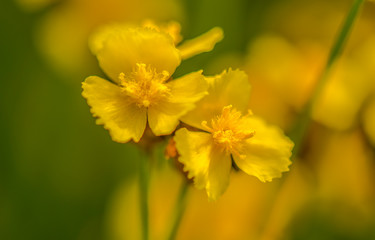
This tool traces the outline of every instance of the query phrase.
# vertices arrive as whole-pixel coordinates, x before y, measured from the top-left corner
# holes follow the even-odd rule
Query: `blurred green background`
[[[105,11],[99,6],[106,6],[106,1],[94,0],[90,1],[80,0],[19,1],[1,0],[0,5],[0,74],[1,78],[0,85],[0,135],[0,239],[48,239],[61,240],[74,239],[113,239],[108,232],[108,213],[113,195],[120,186],[136,177],[138,152],[134,144],[120,144],[112,142],[107,131],[96,125],[85,101],[81,96],[81,82],[89,75],[103,75],[86,45],[68,45],[80,36],[79,42],[96,26],[114,20],[140,20],[144,18],[155,18],[160,21],[177,20],[181,22],[184,39],[194,38],[215,26],[224,28],[225,38],[214,50],[183,62],[175,75],[180,75],[199,69],[204,69],[206,74],[215,74],[228,67],[245,67],[250,43],[263,33],[272,33],[287,37],[292,45],[306,39],[322,46],[323,60],[352,1],[318,1],[314,3],[307,1],[277,0],[238,0],[224,1],[202,0],[166,1],[149,0],[134,9],[138,12],[128,17],[126,12],[122,15],[119,9],[112,15],[110,6],[116,6],[113,0]],[[375,239],[373,206],[374,177],[363,181],[369,185],[366,195],[366,206],[362,210],[366,216],[365,222],[355,209],[343,204],[334,204],[337,208],[312,200],[290,220],[285,229],[290,234],[263,238],[268,239]],[[357,47],[362,45],[361,39],[374,34],[374,28],[365,28],[353,31],[360,37],[355,37],[351,46]],[[364,169],[372,176],[374,172],[373,146],[364,139],[365,152],[371,159]],[[367,25],[373,27],[375,18],[374,4],[366,3],[363,12]],[[313,159],[322,159],[316,154],[301,160],[310,175],[317,169]],[[343,219],[358,219],[359,227],[352,228],[341,227],[351,223],[337,224],[339,216]],[[325,136],[333,131],[319,125],[317,132]],[[253,235],[245,235],[224,239],[261,239]],[[266,194],[266,203],[275,198],[276,194]],[[298,198],[299,192],[293,192],[290,198]],[[258,224],[261,233],[266,227],[262,224]],[[309,143],[316,142],[314,135]],[[271,122],[279,122],[271,118]],[[269,71],[274,71],[271,65]],[[336,178],[335,173],[330,176]]]

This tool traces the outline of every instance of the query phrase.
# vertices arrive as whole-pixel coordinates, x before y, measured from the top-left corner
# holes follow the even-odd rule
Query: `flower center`
[[[206,121],[202,121],[202,126],[211,133],[214,141],[215,145],[227,153],[234,154],[240,157],[244,157],[245,156],[240,154],[243,145],[246,140],[254,136],[255,132],[254,130],[249,130],[244,117],[242,117],[240,112],[234,109],[233,110],[231,105],[230,105],[223,108],[221,115],[211,120],[211,127],[208,126]]]
[[[120,81],[120,86],[123,92],[127,95],[140,107],[148,107],[159,102],[161,100],[167,98],[170,94],[170,89],[166,86],[165,82],[170,78],[170,74],[166,71],[159,73],[153,68],[142,63],[138,63],[133,71],[129,74],[120,73],[119,77]]]

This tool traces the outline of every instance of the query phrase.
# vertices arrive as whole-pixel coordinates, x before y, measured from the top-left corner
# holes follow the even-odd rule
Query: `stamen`
[[[159,73],[153,68],[143,63],[137,63],[136,66],[130,74],[119,73],[120,86],[123,92],[131,98],[138,107],[148,107],[156,104],[162,100],[170,96],[170,89],[164,84],[170,77],[169,71],[163,71]]]
[[[201,124],[202,125],[204,129],[202,130],[207,130],[207,131],[212,133],[213,131],[213,129],[208,126],[207,121],[202,121]]]
[[[205,120],[201,123],[204,129],[210,132],[216,145],[224,151],[228,153],[233,154],[241,158],[247,157],[241,153],[242,147],[245,141],[255,135],[255,130],[250,130],[246,123],[246,117],[250,116],[248,114],[242,117],[240,112],[232,108],[232,104],[223,108],[221,115],[211,120],[211,126],[210,128]]]

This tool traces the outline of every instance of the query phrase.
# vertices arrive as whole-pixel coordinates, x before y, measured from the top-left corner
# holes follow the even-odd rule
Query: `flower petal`
[[[182,129],[177,130],[175,134],[174,139],[176,143],[176,147],[179,154],[180,155],[179,160],[184,166],[184,171],[188,171],[188,178],[194,178],[194,182],[197,188],[204,188],[206,184],[207,173],[209,166],[209,156],[211,151],[212,145],[212,139],[210,133],[200,132],[193,132],[189,131],[185,128],[180,128]]]
[[[103,25],[96,29],[96,31],[92,33],[90,37],[89,38],[89,47],[92,53],[95,55],[102,49],[105,42],[108,38],[113,37],[116,33],[120,32],[124,29],[132,27],[136,27],[128,23],[113,23],[111,24]]]
[[[181,55],[182,59],[186,59],[201,53],[211,51],[214,47],[216,43],[220,42],[223,38],[223,31],[220,27],[215,27],[206,33],[193,39],[186,41],[181,45],[178,47],[181,53]]]
[[[230,155],[224,153],[214,147],[213,146],[210,156],[210,162],[207,179],[206,189],[209,199],[214,200],[218,199],[225,191],[229,184],[230,173],[232,165],[231,159]]]
[[[223,107],[231,105],[236,109],[244,113],[246,112],[250,96],[250,86],[247,75],[242,71],[229,69],[228,71],[224,71],[219,75],[207,79],[209,84],[208,91],[209,94],[197,103],[197,107],[181,118],[182,121],[196,128],[202,129],[201,125],[202,121],[209,121],[217,116],[221,114]]]
[[[120,88],[106,80],[96,76],[92,76],[87,78],[82,84],[83,91],[82,96],[87,99],[88,104],[91,108],[91,112],[94,117],[98,117],[97,124],[104,124],[104,128],[109,130],[112,140],[117,142],[124,143],[132,139],[136,142],[138,142],[143,134],[146,124],[147,117],[146,116],[146,108],[140,108],[130,102],[127,96],[122,93]]]
[[[245,172],[258,178],[263,182],[270,181],[274,178],[281,177],[281,173],[289,170],[288,166],[291,164],[290,158],[294,144],[288,137],[286,137],[280,129],[274,126],[265,125],[264,121],[259,118],[251,116],[253,117],[247,117],[247,125],[255,130],[255,135],[251,138],[247,140],[240,153],[246,156],[242,158],[236,155],[233,155],[234,160],[238,167]]]
[[[168,34],[173,38],[175,46],[176,45],[182,41],[182,37],[180,33],[181,31],[181,26],[178,22],[172,21],[169,22],[164,24],[159,24],[161,23],[156,24],[153,20],[147,19],[142,24],[143,27],[151,28],[157,30],[155,31],[164,32]]]
[[[207,92],[208,84],[203,75],[202,76],[202,71],[197,71],[184,76],[169,82],[165,85],[171,90],[172,97],[170,99],[171,102],[190,103],[196,102],[208,94]]]
[[[179,51],[175,48],[172,37],[167,34],[148,28],[141,28],[119,27],[119,25],[114,25],[111,27],[105,28],[102,33],[98,33],[90,40],[94,43],[92,49],[96,55],[100,65],[103,70],[113,81],[118,82],[118,77],[121,72],[126,73],[130,72],[135,68],[137,63],[143,63],[156,69],[157,72],[167,71],[171,75],[173,74],[177,66],[180,64],[181,60]],[[94,39],[96,35],[98,39]]]
[[[194,182],[197,188],[205,188],[210,199],[215,200],[224,193],[228,185],[231,166],[231,160],[229,155],[223,153],[214,147],[211,135],[203,132],[194,132],[188,131],[185,127],[177,131],[174,138],[179,155],[180,153],[179,161],[184,164],[184,171],[188,171],[188,178],[194,178]]]
[[[167,100],[162,101],[154,105],[151,105],[148,110],[148,115],[149,125],[155,135],[164,135],[171,134],[175,129],[179,123],[180,118],[195,107],[195,102],[199,100],[206,95],[207,83],[202,75],[202,71],[192,73],[188,74],[178,79],[171,81],[166,84],[171,91],[171,97]]]
[[[164,101],[157,104],[158,105],[153,105],[148,108],[148,119],[149,125],[153,133],[157,136],[164,135],[168,135],[172,133],[175,129],[179,123],[179,120],[181,116],[194,107],[194,104],[190,103],[173,103]]]

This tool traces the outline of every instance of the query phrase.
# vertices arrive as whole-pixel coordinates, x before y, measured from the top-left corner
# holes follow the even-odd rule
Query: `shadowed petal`
[[[200,132],[191,132],[184,128],[177,130],[174,138],[179,155],[180,153],[179,161],[184,164],[184,171],[188,171],[188,178],[194,178],[195,185],[199,188],[205,188],[210,199],[215,200],[225,192],[229,182],[229,176],[231,168],[231,160],[229,155],[222,152],[214,147],[211,134]]]
[[[180,118],[195,107],[195,102],[199,100],[206,95],[207,83],[202,75],[202,71],[192,73],[188,74],[178,79],[171,81],[166,84],[171,91],[171,95],[169,98],[149,107],[148,112],[148,118],[150,127],[155,135],[166,135],[173,132],[178,124]]]
[[[151,129],[156,136],[165,135],[171,134],[175,129],[179,123],[179,120],[181,116],[194,107],[194,103],[172,103],[163,101],[157,104],[148,108],[148,117],[149,125]]]
[[[207,90],[208,86],[207,82],[202,74],[202,71],[197,71],[184,76],[169,82],[166,84],[171,91],[172,96],[169,101],[174,102],[181,102],[179,103],[188,102],[195,102],[199,100],[207,94]]]

